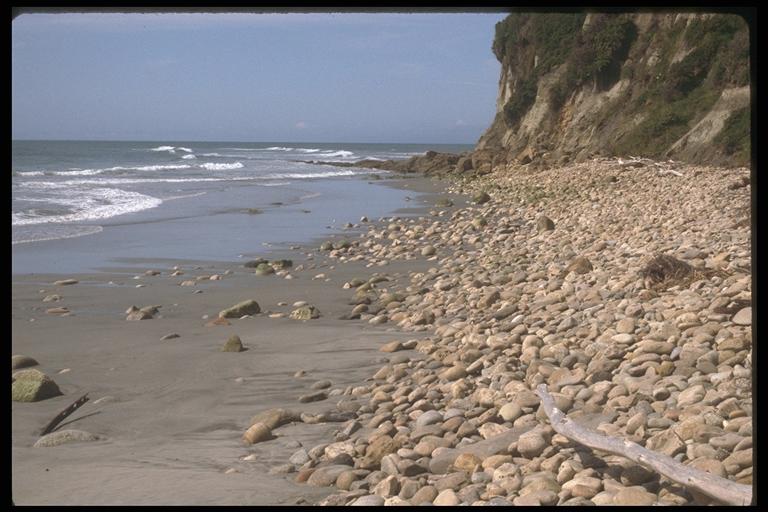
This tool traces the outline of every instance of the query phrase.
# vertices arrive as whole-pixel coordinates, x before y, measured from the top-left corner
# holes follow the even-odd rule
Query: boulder
[[[273,266],[272,267],[278,270],[285,269],[289,268],[293,266],[293,264],[292,260],[288,259],[277,259],[279,260],[274,260],[269,263]]]
[[[12,355],[12,370],[20,369],[38,365],[39,363],[34,359],[28,356],[20,355]]]
[[[63,394],[56,383],[48,376],[36,369],[20,370],[12,375],[12,400],[22,402],[34,402],[61,395]]]
[[[252,315],[260,313],[260,306],[255,300],[251,299],[239,303],[231,307],[221,311],[219,314],[219,318],[239,318],[246,315]]]
[[[221,351],[228,352],[241,352],[245,350],[242,344],[241,340],[238,335],[231,335],[225,343],[221,349]]]
[[[303,306],[291,312],[290,318],[300,320],[318,319],[321,315],[320,312],[315,306],[311,305]]]
[[[255,274],[258,275],[268,275],[273,274],[275,273],[275,269],[268,263],[260,263],[255,269]]]

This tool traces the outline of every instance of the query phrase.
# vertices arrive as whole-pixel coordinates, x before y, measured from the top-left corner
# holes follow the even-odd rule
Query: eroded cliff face
[[[750,165],[749,31],[746,22],[736,15],[692,13],[672,14],[637,13],[627,14],[577,13],[513,13],[497,25],[493,49],[502,66],[495,120],[481,137],[472,156],[473,169],[482,173],[500,165],[533,163],[539,165],[582,160],[596,155],[642,156],[730,166]]]

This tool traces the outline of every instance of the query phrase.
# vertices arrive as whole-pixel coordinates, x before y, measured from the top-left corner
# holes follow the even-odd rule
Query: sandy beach
[[[269,474],[268,469],[285,462],[300,445],[308,449],[331,437],[340,423],[296,424],[281,428],[276,441],[247,447],[239,440],[252,415],[276,407],[316,414],[332,408],[335,398],[311,403],[297,402],[316,381],[328,380],[336,393],[364,381],[383,360],[378,348],[386,342],[413,338],[408,333],[394,332],[391,326],[336,319],[349,311],[349,294],[341,285],[355,277],[367,278],[377,272],[392,276],[428,263],[398,262],[379,268],[367,268],[360,262],[338,265],[306,257],[307,250],[268,254],[269,259],[292,258],[291,280],[276,275],[258,276],[239,262],[185,262],[180,265],[184,275],[170,276],[174,262],[143,259],[126,269],[79,275],[14,275],[12,293],[12,353],[30,356],[40,363],[36,368],[53,378],[64,395],[33,403],[12,402],[12,488],[16,505],[102,505],[155,504],[192,505],[258,505],[315,502],[332,490],[296,484],[284,475]],[[79,429],[103,437],[100,441],[33,449],[40,429],[58,412],[86,392],[91,400],[62,423],[58,430]],[[247,319],[232,319],[227,326],[205,327],[221,310],[247,299],[256,299],[263,312]],[[321,310],[321,318],[306,321],[268,317],[274,313],[290,313],[296,301],[305,301]],[[162,305],[155,319],[127,322],[125,312],[131,306]],[[428,179],[406,179],[392,185],[434,193],[440,185]],[[239,353],[220,352],[223,344],[232,334],[238,334],[247,350]],[[402,215],[417,212],[433,201],[434,194],[423,195]],[[179,286],[182,281],[219,274],[220,281],[201,280],[194,286]],[[70,316],[45,314],[52,307],[67,307]],[[79,283],[58,287],[51,283],[70,277]],[[161,273],[152,276],[136,271],[136,264]],[[62,300],[43,304],[43,297],[57,293]],[[180,337],[160,341],[170,332]],[[307,373],[302,377],[293,377],[299,369]]]

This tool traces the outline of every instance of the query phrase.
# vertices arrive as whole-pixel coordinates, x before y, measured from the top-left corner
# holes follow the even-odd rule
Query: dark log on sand
[[[633,442],[605,435],[597,431],[586,428],[576,423],[555,407],[553,397],[548,393],[546,384],[540,384],[536,391],[541,400],[541,404],[554,430],[558,433],[589,448],[622,456],[655,472],[670,480],[707,496],[718,502],[729,505],[750,505],[752,501],[752,487],[734,482],[685,465],[667,456],[649,450]]]
[[[62,411],[55,417],[51,421],[41,432],[41,437],[51,432],[65,419],[89,400],[86,392],[86,394],[81,397]]]

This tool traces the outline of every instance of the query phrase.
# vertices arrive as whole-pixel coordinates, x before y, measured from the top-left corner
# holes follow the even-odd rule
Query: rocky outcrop
[[[747,24],[736,15],[696,13],[642,13],[620,14],[584,13],[513,13],[497,25],[493,51],[502,64],[495,120],[481,137],[472,156],[474,169],[512,164],[547,164],[572,160],[581,161],[596,155],[609,156],[635,155],[717,165],[748,165],[750,157],[749,33]]]
[[[391,171],[403,173],[419,173],[429,175],[441,175],[453,172],[458,168],[466,171],[472,169],[470,155],[464,154],[442,153],[428,150],[424,155],[417,155],[405,160],[375,160],[367,159],[355,162],[330,162],[308,161],[306,163],[325,165],[332,165],[338,167],[355,167]]]

